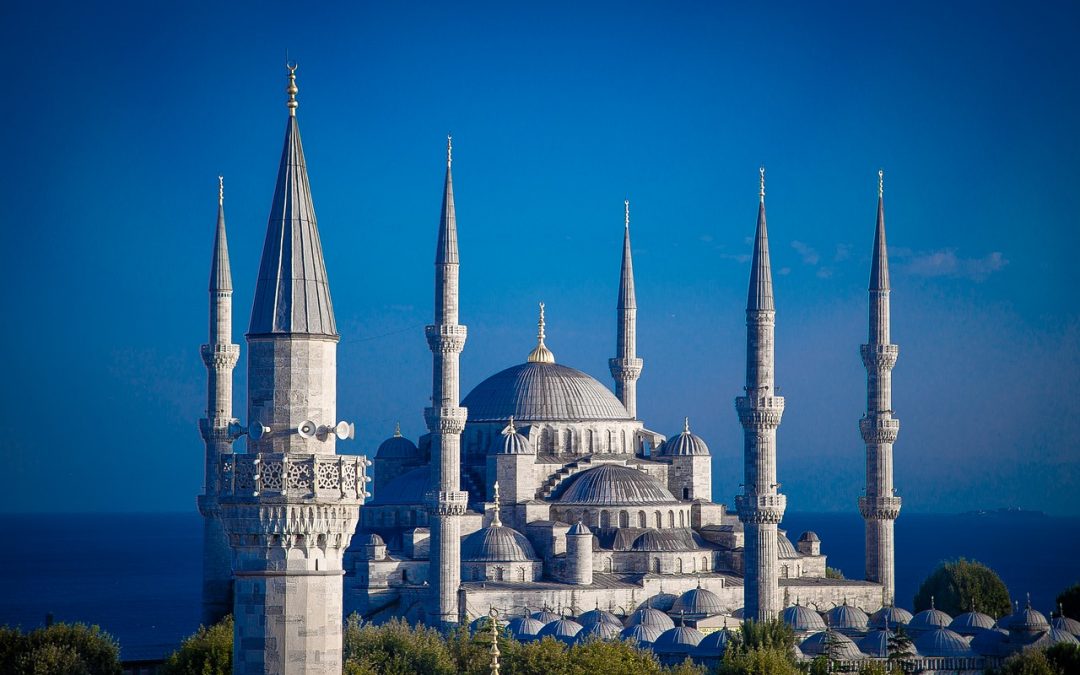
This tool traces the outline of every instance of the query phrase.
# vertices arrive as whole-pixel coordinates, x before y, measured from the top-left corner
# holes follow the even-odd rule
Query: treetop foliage
[[[1077,583],[1065,589],[1057,596],[1056,601],[1062,608],[1064,615],[1075,620],[1080,620],[1080,583]]]
[[[931,597],[936,608],[953,616],[970,611],[973,605],[979,611],[997,619],[1010,614],[1012,609],[1007,588],[1002,580],[993,570],[979,562],[961,558],[954,561],[944,562],[925,579],[915,596],[913,610],[917,612],[931,608]]]
[[[0,627],[0,673],[15,675],[121,675],[119,647],[115,639],[96,625],[56,623],[24,634],[18,628]]]
[[[232,675],[233,618],[230,614],[220,622],[208,628],[201,625],[195,634],[185,639],[178,650],[169,656],[161,671],[161,675]]]

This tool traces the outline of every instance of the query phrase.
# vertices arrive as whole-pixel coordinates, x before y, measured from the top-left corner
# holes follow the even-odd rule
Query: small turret
[[[567,583],[582,585],[590,585],[593,581],[593,560],[592,531],[580,520],[566,532],[566,579]]]

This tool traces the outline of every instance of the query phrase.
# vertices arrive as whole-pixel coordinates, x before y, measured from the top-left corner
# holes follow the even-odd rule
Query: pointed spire
[[[497,527],[501,527],[502,525],[500,515],[500,494],[498,481],[495,481],[493,487],[493,515],[492,526]]]
[[[448,133],[447,140],[447,166],[445,176],[444,191],[439,230],[436,257],[436,264],[459,264],[456,225],[456,219],[452,179],[452,138]]]
[[[636,302],[629,225],[629,201],[624,199],[625,213],[624,240],[619,294],[618,299],[618,310],[620,317],[626,309],[636,309]],[[624,339],[622,333],[624,329],[623,322],[619,322],[619,344],[623,345]],[[632,353],[625,356],[634,356]]]
[[[756,234],[753,252],[752,265],[748,295],[747,311],[771,311],[775,309],[774,305],[765,211],[764,167],[760,167],[760,200]]]
[[[249,329],[249,334],[305,334],[337,337],[336,327],[327,276],[295,109],[295,65],[290,65],[289,70],[290,115],[287,120],[284,145],[265,239]]]
[[[399,438],[402,436],[400,422],[396,422],[395,427],[394,436],[395,438]]]
[[[210,292],[229,292],[233,290],[231,278],[231,271],[228,250],[223,203],[223,176],[219,176],[219,205],[212,257],[209,288]]]
[[[540,301],[539,306],[538,335],[537,336],[538,344],[529,354],[527,360],[530,363],[540,363],[555,364],[555,359],[553,354],[548,348],[545,343],[545,332],[544,303]]]
[[[876,228],[869,286],[870,291],[888,291],[890,287],[889,282],[887,251],[885,231],[883,199],[883,170],[879,170],[879,196]]]

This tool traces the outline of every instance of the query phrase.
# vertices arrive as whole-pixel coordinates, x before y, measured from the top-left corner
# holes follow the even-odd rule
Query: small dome
[[[919,654],[925,657],[968,657],[974,655],[967,640],[955,632],[947,628],[937,627],[924,632],[915,639],[915,646]]]
[[[735,619],[742,620],[744,617],[745,609],[743,606],[732,611],[731,616]]]
[[[811,531],[806,531],[799,537],[799,542],[820,542],[820,538],[815,532]]]
[[[592,533],[590,529],[580,520],[569,528],[566,534],[569,536],[576,536],[591,535]]]
[[[471,562],[525,562],[538,560],[531,544],[525,536],[508,526],[490,525],[471,534],[464,539],[461,545],[461,560]]]
[[[530,455],[535,453],[531,443],[527,437],[517,431],[515,426],[513,417],[511,415],[508,425],[502,432],[504,439],[501,450],[496,454],[521,455]]]
[[[1080,622],[1065,616],[1060,615],[1052,619],[1051,626],[1060,630],[1064,630],[1075,636],[1080,637]]]
[[[669,593],[661,592],[647,598],[638,609],[650,608],[659,610],[663,612],[669,611],[677,600],[678,596]]]
[[[469,628],[472,633],[485,632],[489,634],[491,630],[490,617],[486,616],[481,616],[469,623]],[[508,627],[508,622],[500,618],[495,620],[500,629]]]
[[[683,593],[673,605],[670,611],[671,614],[681,615],[691,619],[699,619],[724,613],[724,609],[718,596],[710,590],[699,587]]]
[[[649,607],[645,607],[637,610],[628,617],[625,624],[627,628],[642,624],[655,626],[659,628],[663,631],[674,627],[674,621],[667,615],[660,610]]]
[[[633,551],[679,551],[698,550],[699,548],[685,529],[664,530],[662,531],[649,528],[635,539],[631,547]]]
[[[778,542],[777,556],[779,560],[790,559],[796,559],[800,557],[800,555],[797,551],[784,532],[778,530],[777,537]]]
[[[973,610],[955,617],[949,626],[949,629],[963,636],[972,636],[983,630],[987,630],[993,628],[995,624],[994,618]]]
[[[876,630],[871,632],[857,642],[858,649],[867,655],[876,658],[888,658],[890,652],[889,645],[889,640],[895,638],[895,632],[884,630]],[[904,651],[905,654],[914,655],[915,651],[913,644],[909,643]]]
[[[626,627],[621,631],[620,636],[623,640],[635,641],[641,646],[646,647],[651,646],[663,633],[665,629],[658,625],[650,623],[641,623]]]
[[[799,605],[795,605],[785,609],[782,615],[783,621],[797,633],[814,633],[826,630],[826,624],[819,613],[808,607]]]
[[[940,628],[946,628],[952,623],[952,617],[946,613],[937,609],[932,606],[930,609],[924,610],[918,613],[909,621],[908,628],[911,632],[916,633],[922,631],[930,631]]]
[[[971,649],[980,655],[987,656],[1002,656],[1010,651],[1007,633],[1003,633],[997,629],[987,629],[979,632],[972,637],[969,645]]]
[[[606,464],[581,472],[567,479],[556,502],[567,504],[618,505],[669,504],[677,503],[673,495],[656,479],[644,472],[625,466],[613,464]]]
[[[577,634],[575,638],[576,643],[584,642],[592,639],[607,640],[618,638],[621,631],[621,627],[605,621],[599,621],[583,627]]]
[[[913,618],[910,612],[902,608],[891,606],[884,606],[872,614],[870,618],[870,627],[879,630],[895,630],[898,626],[907,625]]]
[[[532,613],[531,617],[545,625],[552,622],[557,621],[564,618],[560,615],[545,609],[537,612]]]
[[[832,659],[843,660],[857,660],[865,658],[864,655],[850,638],[842,633],[830,630],[826,630],[812,635],[802,642],[799,647],[804,654],[811,657],[824,655]]]
[[[1051,628],[1032,644],[1033,646],[1042,647],[1047,647],[1058,644],[1080,645],[1080,641],[1075,636],[1068,632],[1057,628]]]
[[[362,537],[360,544],[366,546],[385,546],[385,543],[381,536],[376,533],[370,533]]]
[[[520,641],[528,641],[534,639],[543,628],[545,624],[529,616],[513,618],[509,623],[507,627],[511,635],[516,639]]]
[[[703,639],[704,635],[696,629],[684,626],[679,626],[667,630],[658,637],[652,646],[653,651],[658,654],[674,655],[689,654]]]
[[[564,643],[571,644],[578,633],[582,630],[582,626],[573,620],[564,618],[561,618],[545,625],[543,629],[538,633],[538,638],[542,639],[549,636]]]
[[[692,653],[695,657],[706,658],[718,658],[723,656],[729,643],[732,638],[732,632],[726,628],[707,634],[698,644]]]
[[[583,613],[577,618],[577,622],[584,627],[588,627],[595,623],[600,622],[608,623],[620,629],[623,627],[622,621],[612,613],[597,608]]]
[[[409,439],[401,435],[400,429],[400,425],[398,425],[393,436],[387,439],[380,444],[375,454],[376,459],[414,459],[420,456],[419,448]]]
[[[825,613],[825,621],[830,628],[849,634],[865,632],[869,626],[869,618],[859,607],[849,606],[846,602],[841,605],[833,607]]]
[[[1032,632],[1046,630],[1050,627],[1049,623],[1043,614],[1033,609],[1029,606],[1016,612],[1003,620],[1004,625],[1009,631]]]
[[[683,431],[665,441],[661,448],[661,454],[668,456],[709,456],[710,452],[706,444],[701,438],[690,431],[688,418],[685,418]]]

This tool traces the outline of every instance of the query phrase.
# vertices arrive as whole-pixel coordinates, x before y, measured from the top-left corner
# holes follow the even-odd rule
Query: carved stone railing
[[[858,501],[860,512],[865,519],[882,520],[893,520],[897,519],[901,508],[902,501],[900,497],[873,497],[861,496]]]
[[[368,496],[367,485],[370,480],[366,473],[369,462],[364,456],[285,453],[256,453],[252,454],[228,454],[221,457],[218,464],[221,490],[220,497],[225,499],[264,498],[276,497],[302,499],[362,501]]]
[[[769,524],[778,524],[782,519],[786,506],[786,496],[781,494],[767,494],[763,495],[736,495],[735,500],[737,513],[741,522],[746,523]]]

